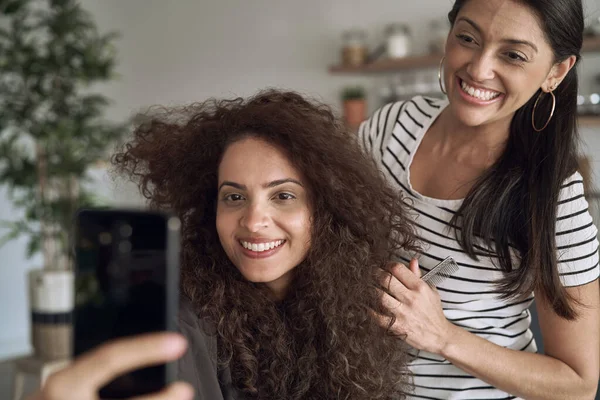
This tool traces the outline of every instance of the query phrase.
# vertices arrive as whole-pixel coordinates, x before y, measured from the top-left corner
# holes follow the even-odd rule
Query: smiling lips
[[[499,92],[488,90],[476,88],[467,84],[464,80],[460,79],[460,85],[464,93],[478,100],[485,101],[491,101],[495,99],[502,94]]]
[[[260,253],[268,251],[277,248],[283,244],[286,240],[279,240],[267,242],[262,242],[258,243],[254,242],[248,242],[240,239],[239,243],[247,250]]]

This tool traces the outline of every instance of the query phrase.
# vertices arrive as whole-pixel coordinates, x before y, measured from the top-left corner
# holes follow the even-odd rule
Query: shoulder
[[[583,177],[579,172],[575,172],[562,182],[558,197],[557,210],[557,221],[569,221],[586,219],[588,223],[592,221],[588,211],[588,203],[585,196],[584,183]]]
[[[186,381],[193,386],[196,394],[196,399],[203,400],[231,400],[243,397],[232,384],[231,372],[229,366],[219,365],[217,346],[217,334],[215,325],[197,316],[191,301],[187,297],[182,297],[180,303],[178,322],[180,333],[188,340],[188,349],[178,362],[178,375],[179,379]]]
[[[583,179],[580,173],[576,172],[563,181],[559,195],[557,209],[556,236],[557,259],[559,272],[562,281],[565,286],[576,286],[588,283],[598,278],[599,272],[598,237],[598,231],[593,221],[585,195]]]
[[[216,336],[210,333],[215,329],[197,316],[190,300],[183,297],[180,302],[178,321],[179,332],[185,337],[188,343],[188,348],[186,352],[178,361],[178,379],[189,382],[194,388],[198,399],[224,399],[222,384],[220,380],[221,373],[218,366],[217,343]]]
[[[597,231],[589,211],[589,206],[584,189],[584,182],[581,174],[576,172],[562,182],[561,188],[559,193],[557,207],[557,236],[578,237],[584,237],[586,238],[597,235]]]
[[[570,176],[563,181],[561,187],[559,195],[559,204],[563,204],[567,202],[566,200],[574,201],[573,200],[572,196],[578,196],[579,198],[583,197],[584,193],[584,181],[582,176],[579,172],[575,172]]]
[[[429,119],[435,118],[444,107],[447,102],[445,100],[418,95],[408,100],[398,101],[386,104],[376,110],[369,119],[363,122],[360,128],[380,129],[386,126],[391,126],[403,116],[413,117],[416,121],[425,122]]]
[[[189,336],[199,337],[204,341],[216,343],[216,329],[214,325],[205,320],[198,317],[190,300],[186,297],[182,297],[180,301],[178,320],[178,325],[180,330],[186,337]]]
[[[360,126],[358,132],[359,142],[364,149],[371,153],[376,153],[376,150],[381,150],[384,145],[392,138],[392,134],[396,126],[410,137],[415,138],[418,133],[431,124],[432,120],[436,118],[446,105],[448,101],[439,99],[421,96],[416,96],[408,100],[389,103],[379,108],[365,121]]]

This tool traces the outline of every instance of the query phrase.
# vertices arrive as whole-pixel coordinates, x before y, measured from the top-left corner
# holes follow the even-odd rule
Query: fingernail
[[[187,348],[187,341],[182,335],[178,334],[170,334],[167,339],[166,344],[166,348],[169,353],[174,353],[179,354],[184,352]]]
[[[194,397],[194,390],[192,386],[186,383],[183,383],[177,386],[178,395],[177,397],[182,399],[183,400],[192,400]]]

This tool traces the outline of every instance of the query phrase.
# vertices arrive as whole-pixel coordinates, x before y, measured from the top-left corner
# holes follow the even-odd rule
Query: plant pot
[[[348,127],[352,129],[357,129],[362,122],[366,119],[366,99],[354,99],[352,100],[344,100],[343,107],[344,119]]]
[[[70,358],[71,353],[73,329],[72,324],[72,315],[74,304],[74,277],[72,271],[46,270],[31,270],[29,274],[29,293],[31,316],[31,335],[32,343],[36,356],[42,359],[51,360]]]

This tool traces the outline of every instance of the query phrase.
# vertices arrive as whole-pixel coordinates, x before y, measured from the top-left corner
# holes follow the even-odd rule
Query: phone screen
[[[145,333],[176,329],[176,313],[178,301],[178,286],[179,220],[172,216],[151,212],[112,210],[82,210],[77,215],[75,257],[76,263],[74,325],[74,356],[79,355],[111,339]],[[173,379],[174,365],[159,365],[138,370],[119,377],[99,391],[100,398],[120,399],[151,393],[160,390]]]

